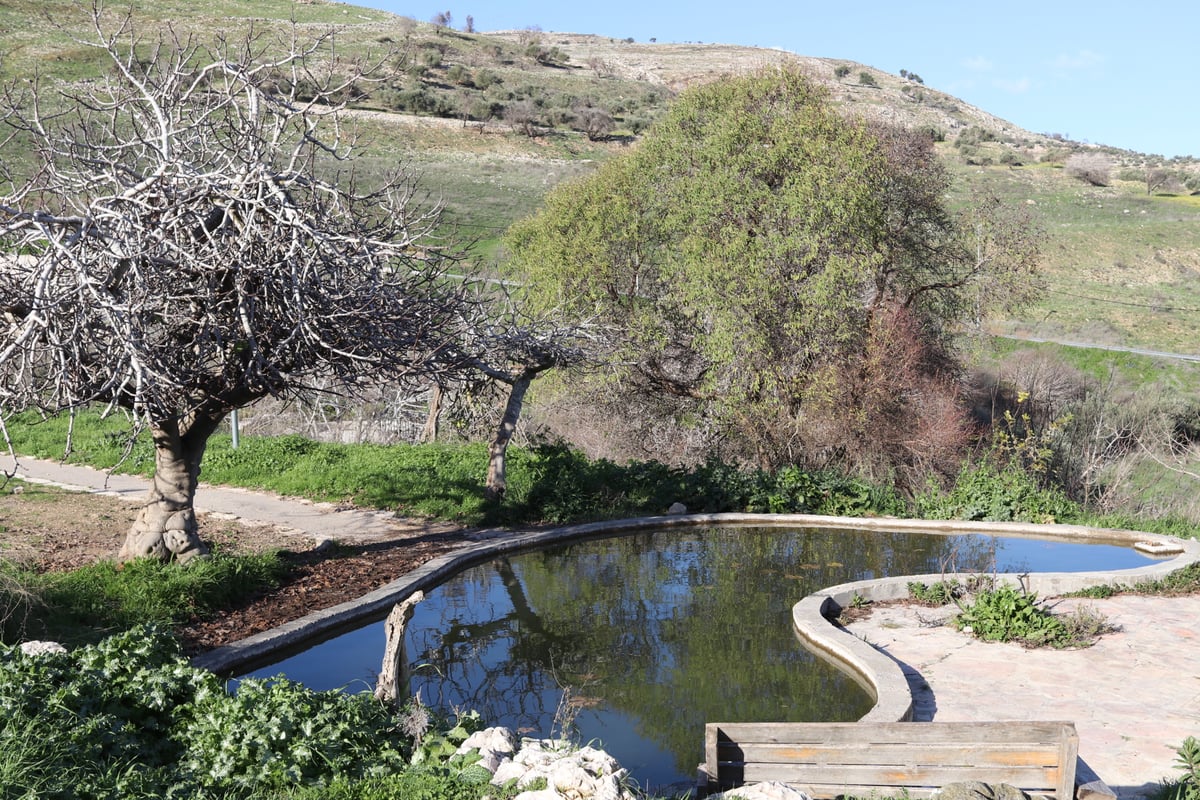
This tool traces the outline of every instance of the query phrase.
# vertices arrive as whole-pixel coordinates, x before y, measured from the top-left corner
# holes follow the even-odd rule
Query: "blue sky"
[[[358,3],[427,21],[440,11],[450,11],[457,28],[471,15],[478,31],[539,27],[545,31],[591,33],[640,41],[722,43],[781,48],[803,55],[848,59],[896,74],[902,69],[917,73],[926,83],[1033,132],[1064,134],[1073,139],[1168,156],[1200,155],[1200,3],[1195,0],[1146,0],[1142,2],[1051,0],[1041,3],[904,0],[826,0],[786,3],[761,0],[670,2],[547,0],[470,0],[463,6],[444,0],[434,4],[392,0],[353,0]]]

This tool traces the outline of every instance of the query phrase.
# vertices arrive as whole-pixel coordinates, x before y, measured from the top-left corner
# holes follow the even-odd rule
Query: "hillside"
[[[366,164],[407,163],[431,194],[445,203],[458,235],[476,241],[479,261],[491,261],[500,234],[513,220],[532,212],[551,186],[585,172],[635,140],[680,89],[719,76],[783,62],[797,63],[822,82],[847,113],[929,130],[960,180],[955,190],[963,197],[985,190],[1034,209],[1048,236],[1044,262],[1050,290],[1045,301],[1021,317],[996,326],[999,331],[1185,353],[1200,336],[1200,196],[1189,194],[1200,185],[1200,164],[1193,160],[1156,163],[1138,153],[1097,148],[1020,128],[924,83],[915,75],[894,76],[861,64],[734,45],[642,43],[593,35],[530,30],[469,34],[374,10],[323,0],[225,0],[197,5],[177,0],[137,0],[133,5],[138,34],[149,39],[169,28],[181,37],[239,39],[249,30],[264,38],[289,36],[292,23],[301,36],[335,28],[343,56],[385,55],[391,73],[384,82],[357,87],[346,97],[370,143]],[[103,67],[96,54],[75,40],[88,32],[85,9],[70,0],[11,0],[0,7],[0,76],[19,82],[36,71],[44,82],[65,83],[98,77]],[[1082,152],[1108,160],[1108,185],[1093,185],[1068,176],[1065,161]],[[1167,179],[1149,187],[1147,176],[1157,169]],[[127,6],[106,12],[115,24]]]

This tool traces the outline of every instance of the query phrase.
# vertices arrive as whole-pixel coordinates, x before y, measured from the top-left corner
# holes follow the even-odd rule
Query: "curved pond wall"
[[[1063,525],[910,520],[890,518],[851,518],[810,515],[709,514],[643,518],[586,524],[534,532],[517,533],[497,531],[482,533],[478,542],[438,558],[363,597],[321,611],[194,657],[193,665],[227,675],[273,660],[279,652],[318,642],[360,622],[382,616],[394,604],[418,590],[430,590],[466,569],[499,556],[583,539],[609,537],[654,529],[735,524],[742,525],[900,531],[953,535],[967,533],[1132,546],[1151,555],[1175,557],[1136,569],[1083,573],[1001,574],[1000,579],[1047,597],[1096,586],[1156,579],[1200,559],[1200,542],[1153,534]],[[895,721],[911,719],[912,699],[901,667],[877,649],[828,621],[856,597],[875,602],[907,597],[909,581],[933,582],[966,575],[939,574],[918,576],[899,576],[837,585],[809,595],[792,607],[795,630],[808,647],[854,677],[876,701],[862,721]]]

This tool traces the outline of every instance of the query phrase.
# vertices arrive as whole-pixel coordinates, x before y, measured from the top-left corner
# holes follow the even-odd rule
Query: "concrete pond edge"
[[[1164,560],[1138,568],[1092,572],[1000,574],[998,580],[1049,597],[1105,585],[1130,584],[1159,579],[1200,559],[1200,541],[1142,532],[1071,525],[919,520],[894,518],[855,518],[818,515],[721,513],[671,515],[599,522],[526,532],[490,531],[479,533],[479,541],[438,557],[364,596],[319,611],[195,656],[191,664],[224,675],[235,675],[336,636],[351,626],[385,616],[390,607],[418,591],[428,591],[467,569],[496,557],[576,541],[633,534],[657,529],[721,525],[824,528],[962,535],[967,533],[1131,546],[1149,555],[1164,556]],[[808,595],[793,606],[793,624],[802,644],[852,676],[877,702],[860,722],[902,722],[912,718],[912,695],[901,667],[883,652],[833,622],[841,610],[856,602],[877,602],[907,598],[909,582],[929,582],[970,577],[957,573],[890,577],[839,584]]]

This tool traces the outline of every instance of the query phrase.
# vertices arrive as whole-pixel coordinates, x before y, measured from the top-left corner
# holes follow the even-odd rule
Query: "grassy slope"
[[[388,112],[388,91],[419,89],[447,103],[489,101],[498,106],[533,98],[549,111],[588,102],[610,110],[624,134],[655,117],[671,94],[689,84],[786,60],[797,62],[829,86],[833,97],[851,113],[933,128],[946,134],[942,153],[960,177],[958,192],[992,191],[1013,202],[1031,204],[1049,235],[1045,261],[1051,291],[1039,306],[998,326],[1000,331],[1185,352],[1200,338],[1200,197],[1147,196],[1141,184],[1117,181],[1108,187],[1090,187],[1064,174],[1060,162],[1075,145],[1026,131],[936,90],[851,62],[803,57],[774,50],[710,44],[647,44],[606,37],[555,33],[537,34],[541,44],[565,52],[567,61],[548,67],[524,54],[532,36],[529,31],[474,35],[442,30],[389,13],[321,0],[221,0],[197,5],[179,0],[137,0],[138,28],[147,35],[171,25],[181,34],[237,36],[251,24],[260,32],[281,32],[291,19],[305,32],[337,28],[342,53],[391,52],[397,76],[357,102],[363,109]],[[561,127],[535,139],[516,134],[494,119],[486,125],[392,113],[370,113],[360,123],[370,142],[364,166],[370,171],[403,163],[416,172],[432,198],[443,201],[459,234],[479,242],[478,259],[490,262],[501,230],[534,210],[547,190],[559,182],[582,174],[623,147],[619,142],[591,143],[581,134]],[[0,6],[3,57],[0,73],[8,78],[29,75],[35,67],[53,81],[95,76],[103,68],[95,52],[71,40],[87,29],[83,10],[72,0],[13,0]],[[974,149],[974,160],[1016,158],[1023,166],[969,166],[953,139],[971,128],[986,130],[993,141]],[[487,91],[455,84],[447,75],[456,66],[474,73],[485,68],[501,80]],[[1108,151],[1116,164],[1139,166],[1147,157],[1123,151]],[[878,86],[862,86],[858,75],[871,72]],[[851,68],[847,77],[834,77],[839,64]],[[1199,164],[1173,165],[1196,170]]]

